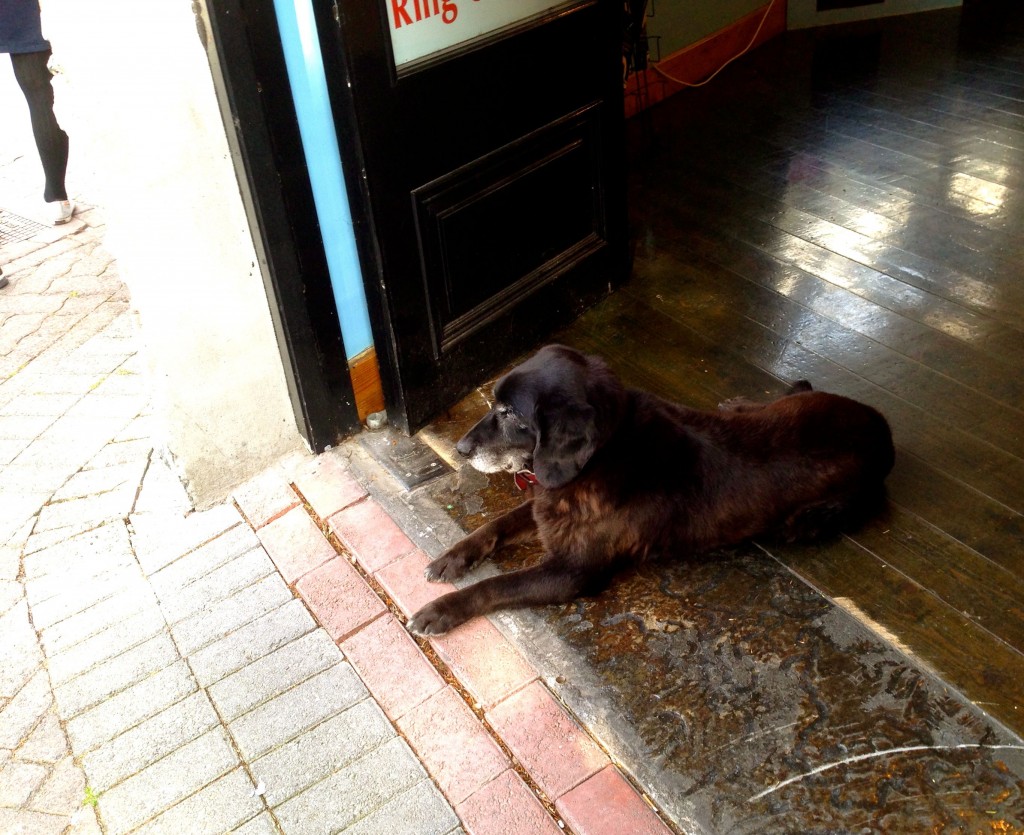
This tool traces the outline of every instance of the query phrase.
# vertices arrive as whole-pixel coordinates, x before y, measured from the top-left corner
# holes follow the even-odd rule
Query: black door
[[[412,60],[400,37],[432,31],[448,42],[459,37],[457,26],[492,4],[514,18],[517,6],[512,0],[341,0],[332,10],[318,9],[323,53],[348,175],[377,347],[392,421],[408,432],[418,428],[494,370],[572,318],[623,279],[628,271],[621,73],[622,3],[603,0],[564,3]],[[553,4],[529,0],[519,10]]]

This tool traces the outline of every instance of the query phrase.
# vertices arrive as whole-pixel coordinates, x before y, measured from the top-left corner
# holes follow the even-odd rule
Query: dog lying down
[[[443,596],[417,611],[408,628],[421,635],[441,634],[474,617],[502,608],[566,602],[604,589],[617,571],[652,557],[696,554],[757,537],[788,541],[807,541],[834,535],[863,521],[884,502],[884,480],[893,466],[894,452],[889,425],[877,410],[845,397],[816,391],[804,380],[774,402],[758,404],[740,399],[721,404],[716,412],[697,411],[622,385],[601,359],[551,344],[505,375],[495,384],[493,408],[457,443],[457,451],[481,472],[508,471],[533,483],[532,496],[517,508],[483,525],[435,560],[425,569],[428,581],[454,581],[503,546],[539,538],[546,554],[540,564],[483,580]]]

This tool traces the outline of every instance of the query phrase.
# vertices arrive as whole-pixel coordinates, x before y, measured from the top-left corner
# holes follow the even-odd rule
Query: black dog
[[[711,550],[757,536],[797,541],[833,535],[864,520],[884,499],[883,483],[895,460],[890,430],[885,418],[871,407],[841,396],[813,391],[806,381],[795,384],[788,394],[766,405],[739,400],[722,403],[717,412],[697,411],[621,385],[602,360],[563,346],[547,346],[496,383],[494,407],[457,443],[457,449],[480,471],[534,471],[534,495],[516,509],[482,526],[429,565],[425,576],[432,581],[453,581],[502,546],[539,537],[546,557],[536,566],[489,578],[439,598],[418,611],[408,626],[419,634],[441,634],[475,616],[506,607],[565,602],[603,589],[618,569],[651,557]]]

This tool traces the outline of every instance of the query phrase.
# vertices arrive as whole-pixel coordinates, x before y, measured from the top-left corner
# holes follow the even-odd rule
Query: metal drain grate
[[[0,208],[0,246],[28,239],[41,231],[48,230],[48,226],[20,216]]]

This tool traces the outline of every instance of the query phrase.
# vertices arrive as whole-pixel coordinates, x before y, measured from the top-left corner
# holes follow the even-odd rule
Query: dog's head
[[[602,361],[564,346],[552,345],[545,347],[499,380],[494,387],[495,403],[488,412],[457,444],[458,452],[467,457],[473,467],[484,472],[532,470],[541,486],[551,488],[562,487],[577,476],[595,452],[609,437],[621,413],[624,390]]]

